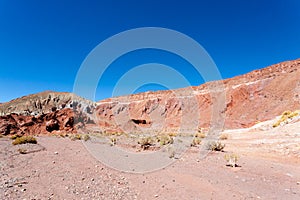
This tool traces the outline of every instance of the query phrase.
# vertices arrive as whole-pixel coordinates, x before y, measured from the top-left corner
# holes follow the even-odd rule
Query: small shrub
[[[148,148],[154,144],[153,138],[149,136],[150,137],[145,137],[141,138],[138,142],[139,145],[140,143],[141,148],[144,150],[148,149]]]
[[[221,134],[219,137],[220,140],[227,140],[228,139],[228,135],[226,134]]]
[[[172,137],[168,135],[161,135],[157,137],[157,141],[159,142],[161,146],[169,144],[172,144],[174,142]]]
[[[60,133],[59,136],[63,138],[70,136],[66,133]]]
[[[237,167],[238,167],[237,160],[238,162],[238,155],[234,154],[226,154],[224,157],[227,163],[226,166]]]
[[[21,135],[15,134],[16,135],[12,135],[10,138],[10,139],[14,140],[20,137],[21,137]]]
[[[81,135],[79,134],[73,134],[68,137],[73,141],[77,140],[81,140]]]
[[[206,137],[205,133],[201,132],[197,132],[195,135],[195,137],[199,138],[203,138],[202,139]]]
[[[175,152],[176,151],[172,150],[169,155],[169,158],[174,158],[175,156]]]
[[[191,145],[192,146],[197,146],[201,144],[201,139],[198,137],[194,137],[196,138],[193,138]]]
[[[27,152],[27,150],[22,148],[18,149],[18,152],[21,154],[26,154]]]
[[[210,141],[207,145],[207,149],[213,151],[221,151],[225,148],[225,144],[222,144],[222,143],[218,141],[219,142],[213,141],[211,143]]]
[[[168,133],[169,136],[172,137],[176,137],[177,135],[177,133],[173,132],[172,133]]]
[[[87,134],[83,134],[81,137],[82,140],[86,141],[90,139],[90,136]]]
[[[23,137],[19,137],[15,139],[12,143],[14,145],[24,144],[28,143],[37,144],[37,142],[36,138],[35,138],[32,136],[21,136]]]
[[[297,111],[292,112],[290,111],[287,111],[283,112],[280,118],[277,122],[273,124],[273,128],[278,127],[280,125],[282,124],[280,123],[287,123],[287,120],[290,119],[294,118],[294,117],[299,115],[299,112]]]
[[[113,137],[111,138],[110,139],[110,145],[112,146],[116,145],[117,141],[117,138]]]

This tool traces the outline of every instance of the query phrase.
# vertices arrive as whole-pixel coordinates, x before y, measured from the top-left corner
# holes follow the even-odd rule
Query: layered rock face
[[[221,81],[211,82],[195,87],[186,88],[170,91],[150,92],[108,99],[98,102],[96,110],[97,118],[97,123],[109,131],[123,131],[127,132],[146,131],[168,132],[173,131],[189,132],[199,128],[207,128],[216,127],[220,129],[245,128],[253,125],[259,121],[263,121],[271,119],[280,114],[286,110],[295,110],[300,108],[300,59],[281,63],[260,70],[256,70],[244,75]]]
[[[76,132],[84,127],[87,123],[94,123],[92,117],[95,106],[93,102],[87,100],[69,93],[49,92],[40,93],[22,97],[0,105],[0,133],[3,135],[20,134],[18,135],[29,134],[45,134],[50,133],[52,134],[66,132]]]
[[[300,59],[281,63],[262,69],[253,71],[247,74],[224,80],[206,83],[199,86],[166,91],[150,92],[112,98],[95,103],[69,93],[45,92],[27,96],[13,100],[7,103],[0,104],[0,133],[5,135],[10,134],[32,134],[66,132],[74,132],[84,129],[88,131],[125,132],[182,132],[186,133],[193,132],[200,128],[208,129],[213,128],[218,130],[222,129],[243,128],[251,126],[258,122],[271,119],[287,110],[296,110],[300,108]]]

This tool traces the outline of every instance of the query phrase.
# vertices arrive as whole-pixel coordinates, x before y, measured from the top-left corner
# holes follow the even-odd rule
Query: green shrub
[[[32,136],[21,136],[23,137],[19,137],[15,139],[12,143],[14,145],[24,144],[28,143],[37,144],[37,142],[36,138],[35,138]]]

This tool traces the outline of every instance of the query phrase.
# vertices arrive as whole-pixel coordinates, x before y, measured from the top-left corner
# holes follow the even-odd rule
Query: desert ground
[[[38,144],[12,145],[12,140],[6,137],[0,138],[0,145],[1,151],[0,155],[1,167],[0,193],[1,199],[296,199],[300,199],[300,134],[299,130],[300,122],[291,123],[277,128],[270,128],[271,122],[264,122],[247,129],[226,130],[223,134],[227,139],[221,141],[226,145],[223,152],[211,152],[204,158],[199,155],[200,147],[190,147],[183,156],[177,159],[170,165],[160,170],[148,173],[140,174],[120,172],[103,164],[91,155],[80,140],[72,141],[68,138],[64,138],[52,136],[36,136]],[[225,154],[233,153],[238,156],[237,167],[226,166]],[[21,154],[19,149],[25,149],[25,153]]]

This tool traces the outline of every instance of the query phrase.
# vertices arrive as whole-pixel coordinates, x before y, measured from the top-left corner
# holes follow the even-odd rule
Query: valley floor
[[[226,145],[224,152],[212,152],[204,158],[200,158],[199,149],[192,146],[184,155],[171,165],[161,170],[143,174],[136,174],[120,172],[107,167],[90,155],[81,141],[72,141],[68,138],[48,137],[37,137],[38,145],[29,144],[18,146],[13,146],[9,138],[0,138],[0,199],[138,199],[274,199],[300,199],[300,133],[298,129],[299,122],[285,127],[265,131],[257,130],[243,130],[227,131],[228,139],[223,141]],[[233,153],[239,155],[238,166],[234,168],[226,166],[224,157],[225,153]],[[19,148],[27,149],[26,154],[19,154]]]

